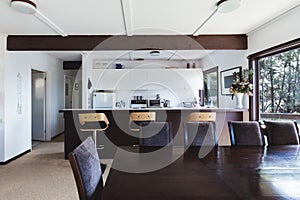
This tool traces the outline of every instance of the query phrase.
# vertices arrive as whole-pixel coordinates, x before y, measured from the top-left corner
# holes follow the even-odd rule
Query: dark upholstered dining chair
[[[142,124],[141,122],[140,135],[140,146],[151,147],[158,147],[169,146],[171,142],[172,138],[172,135],[170,125],[168,122],[154,122],[146,123],[148,122],[143,122]]]
[[[102,172],[98,155],[93,139],[89,137],[84,141],[72,152],[68,154],[69,161],[72,169],[76,184],[80,200],[86,200],[101,199],[103,187]]]
[[[259,123],[255,121],[246,122],[244,121],[229,121],[228,124],[230,136],[231,144],[233,146],[261,146],[265,145],[264,137],[262,133],[261,132]]]
[[[266,127],[267,136],[269,145],[298,145],[299,143],[299,135],[298,128],[296,122],[290,121],[264,121],[264,123]]]
[[[216,113],[208,112],[194,112],[189,115],[186,122],[185,123],[185,146],[187,147],[191,146],[192,147],[210,146],[214,146],[217,144],[216,137],[216,130],[215,123]]]

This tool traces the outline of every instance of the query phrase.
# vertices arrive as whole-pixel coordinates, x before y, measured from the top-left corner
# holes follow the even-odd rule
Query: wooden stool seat
[[[98,149],[102,149],[105,147],[102,145],[97,145],[97,131],[105,131],[108,127],[109,126],[109,122],[105,114],[103,113],[80,113],[79,116],[79,122],[82,126],[86,124],[86,123],[97,122],[101,122],[105,123],[105,127],[103,128],[81,128],[80,131],[87,132],[93,132],[93,138],[95,142],[95,147]]]
[[[156,120],[156,116],[155,114],[157,113],[153,112],[132,112],[131,114],[130,112],[129,127],[131,131],[140,131],[140,128],[132,128],[132,123],[135,122],[152,122]]]

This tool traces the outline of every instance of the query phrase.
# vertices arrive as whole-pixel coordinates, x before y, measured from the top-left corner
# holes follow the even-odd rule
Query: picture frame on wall
[[[235,79],[235,75],[234,77],[233,73],[241,73],[242,68],[243,67],[239,66],[237,67],[236,67],[221,71],[220,74],[221,90],[221,94],[224,95],[230,95],[229,90],[229,89],[232,85],[232,84]]]

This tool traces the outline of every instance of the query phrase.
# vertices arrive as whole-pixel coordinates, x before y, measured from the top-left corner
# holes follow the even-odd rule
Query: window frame
[[[204,76],[209,74],[212,73],[216,73],[217,77],[217,100],[216,98],[217,102],[217,107],[219,107],[219,67],[217,66],[212,68],[211,68],[203,71],[203,84],[206,84],[204,83],[205,81],[205,80]]]
[[[247,57],[248,59],[249,69],[251,70],[252,68],[253,72],[253,98],[250,98],[249,105],[249,119],[252,121],[259,121],[259,74],[260,70],[258,61],[262,58],[274,55],[281,53],[298,48],[300,48],[300,38],[298,38],[288,42],[269,48],[256,53],[252,54]]]

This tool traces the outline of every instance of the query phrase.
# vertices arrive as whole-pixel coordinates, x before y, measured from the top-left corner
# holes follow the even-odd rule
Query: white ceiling
[[[197,28],[216,8],[217,0],[189,0],[187,1],[179,0],[96,0],[35,0],[38,10],[60,28],[68,35],[125,35],[126,33],[134,35],[171,35],[186,34],[191,35]],[[225,14],[217,12],[197,33],[200,34],[246,34],[273,19],[293,8],[300,5],[300,0],[241,0],[242,4],[238,9],[230,13]],[[10,7],[10,0],[0,0],[0,34],[15,35],[57,35],[57,33],[40,21],[33,15],[28,15],[20,13]]]

